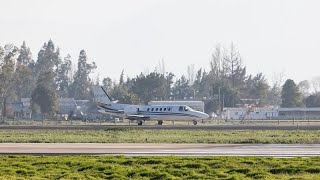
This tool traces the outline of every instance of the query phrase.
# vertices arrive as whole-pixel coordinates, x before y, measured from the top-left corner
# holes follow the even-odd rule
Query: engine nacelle
[[[129,106],[124,109],[124,113],[127,115],[137,115],[138,113],[138,108],[133,106]]]

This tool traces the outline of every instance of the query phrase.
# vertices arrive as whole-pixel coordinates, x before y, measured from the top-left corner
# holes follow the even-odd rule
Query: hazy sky
[[[233,41],[241,55],[249,73],[255,74],[262,71],[270,80],[274,74],[284,73],[286,78],[291,78],[296,81],[309,80],[316,76],[320,76],[320,60],[319,55],[320,45],[320,1],[316,0],[240,0],[188,0],[116,0],[112,1],[102,0],[0,0],[0,46],[10,43],[21,46],[23,39],[32,50],[34,60],[43,44],[51,38],[61,49],[62,55],[71,54],[74,62],[76,63],[80,50],[85,49],[90,60],[97,63],[101,79],[106,76],[118,79],[123,68],[126,75],[132,77],[142,72],[153,71],[162,57],[166,65],[166,71],[173,72],[178,76],[187,73],[187,65],[195,64],[196,69],[202,67],[208,69],[213,49],[217,43],[227,46]]]

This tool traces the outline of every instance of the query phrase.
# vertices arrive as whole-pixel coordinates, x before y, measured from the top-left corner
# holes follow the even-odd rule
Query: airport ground
[[[130,121],[126,120],[115,122],[116,121],[98,120],[100,119],[94,120],[67,120],[69,121],[52,119],[39,120],[35,120],[27,119],[29,120],[11,119],[2,120],[0,124],[5,125],[30,125],[34,126],[51,125],[67,126],[82,125],[91,125],[95,126],[99,125],[109,126],[113,125],[124,126],[133,126],[138,124],[134,121]],[[231,125],[249,125],[272,126],[295,126],[299,125],[306,126],[320,126],[320,120],[316,120],[304,119],[300,120],[292,119],[283,120],[278,119],[272,120],[232,120],[216,119],[211,120],[204,120],[198,121],[198,125],[205,126]],[[169,126],[193,126],[192,121],[164,121],[164,125]],[[157,125],[157,120],[151,121],[144,121],[143,126],[149,125],[152,126]]]
[[[48,156],[10,155],[1,155],[0,160],[0,179],[35,179],[39,178],[56,179],[169,179],[319,179],[320,173],[320,157],[281,158],[263,157],[209,157],[149,156],[130,157],[120,156]],[[9,142],[14,143],[22,142],[33,143],[57,143],[66,142],[77,143],[81,142],[92,143],[122,143],[126,142],[133,143],[186,143],[215,144],[220,143],[229,144],[234,143],[243,144],[320,144],[320,127],[318,122],[296,122],[266,123],[227,124],[225,123],[189,125],[185,123],[167,124],[160,126],[150,123],[140,126],[133,124],[102,123],[98,122],[92,123],[67,124],[49,121],[38,124],[23,124],[17,125],[17,121],[12,125],[0,125],[0,142],[5,143]]]
[[[243,143],[274,144],[320,144],[320,130],[228,130],[224,131],[220,130],[217,131],[213,130],[188,130],[156,129],[117,129],[95,130],[43,130],[5,129],[7,130],[2,129],[0,132],[0,142],[3,143],[188,143],[217,144],[226,144],[235,143],[239,144]]]
[[[169,156],[145,157],[141,156],[137,157],[113,156],[11,156],[0,156],[0,179],[95,179],[311,179],[319,179],[320,167],[320,161],[319,157],[303,158],[279,158],[257,157],[185,157]]]

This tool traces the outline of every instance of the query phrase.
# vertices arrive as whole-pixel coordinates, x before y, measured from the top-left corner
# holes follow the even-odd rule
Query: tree
[[[74,81],[72,85],[72,89],[70,95],[74,95],[72,96],[76,99],[91,99],[90,88],[90,87],[93,83],[89,76],[97,66],[96,66],[95,62],[91,62],[93,63],[91,64],[88,63],[88,58],[86,52],[83,50],[81,50],[80,53],[78,60],[78,67],[76,72],[74,76]]]
[[[136,94],[129,92],[128,87],[126,85],[122,84],[118,84],[117,86],[116,84],[111,92],[112,97],[122,103],[129,104],[138,104],[139,102],[138,98],[137,98]]]
[[[23,43],[20,48],[19,53],[19,57],[17,59],[18,64],[24,65],[25,66],[29,66],[29,65],[34,63],[34,62],[32,58],[32,54],[29,47],[27,47],[25,41],[23,41]]]
[[[120,85],[124,84],[124,71],[123,69],[120,76],[119,83]]]
[[[104,78],[103,83],[103,85],[111,95],[113,98],[122,103],[131,104],[138,104],[139,102],[139,101],[136,94],[130,91],[130,89],[133,83],[134,82],[129,79],[131,78],[127,78],[126,84],[124,81],[124,70],[122,70],[119,81],[119,84],[112,84],[112,82],[110,78]]]
[[[267,104],[275,106],[280,106],[281,102],[282,102],[281,97],[281,88],[277,87],[279,86],[274,85],[269,89],[267,99]]]
[[[145,103],[147,103],[152,100],[164,100],[169,98],[172,80],[172,79],[174,75],[171,73],[166,76],[166,77],[163,75],[157,72],[153,72],[151,73],[146,75],[142,73],[138,76],[137,77],[132,79],[132,84],[130,88],[130,92],[135,93],[139,99]]]
[[[182,74],[181,78],[176,81],[174,87],[174,95],[175,99],[180,100],[182,100],[186,98],[193,97],[194,94],[192,89],[190,85],[189,84],[189,80],[183,75]]]
[[[285,83],[282,87],[282,92],[281,94],[282,102],[281,106],[284,107],[289,107],[287,108],[294,107],[298,107],[302,105],[302,101],[301,94],[298,87],[294,82],[293,80],[289,79],[287,79]]]
[[[160,60],[159,59],[158,66],[158,71],[157,72],[162,75],[165,75],[165,63],[163,57],[160,62]]]
[[[195,80],[192,85],[194,92],[194,98],[196,99],[200,99],[200,97],[201,97],[199,93],[200,93],[200,89],[202,85],[201,86],[202,82],[202,70],[201,68],[197,71],[196,75]]]
[[[242,82],[244,81],[239,82],[238,80],[240,80],[240,76],[243,77],[243,72],[245,75],[245,69],[242,68],[242,63],[241,59],[240,54],[236,49],[233,43],[231,43],[230,50],[225,53],[224,57],[225,63],[226,61],[225,65],[224,65],[227,71],[227,74],[231,82],[232,87],[234,87]]]
[[[318,77],[314,77],[311,81],[311,83],[315,93],[319,93],[320,91],[320,76],[316,76]]]
[[[212,93],[218,89],[226,89],[225,99],[226,98],[228,106],[233,107],[240,102],[240,97],[245,97],[247,89],[245,85],[246,78],[246,68],[242,66],[242,62],[240,54],[236,49],[232,42],[229,49],[223,48],[218,44],[215,48],[210,64],[211,70],[205,78],[206,82],[202,83],[209,89],[209,96],[212,98],[218,92]],[[215,86],[219,85],[219,87]]]
[[[252,99],[259,100],[259,104],[257,105],[261,106],[265,105],[267,103],[267,99],[268,95],[269,86],[265,78],[262,73],[258,73],[255,77],[251,78],[253,77],[250,75],[247,80],[247,84],[248,92],[247,97],[251,98]]]
[[[15,74],[15,64],[19,50],[16,46],[14,46],[11,44],[6,44],[4,48],[0,47],[0,96],[2,112],[2,116],[6,118],[6,110],[7,98],[13,95],[14,95],[14,86],[17,80],[17,76]]]
[[[310,84],[308,80],[306,80],[299,82],[298,85],[299,90],[301,93],[303,97],[307,97],[309,94]]]
[[[190,84],[191,85],[192,85],[195,79],[195,73],[194,69],[195,65],[193,64],[192,64],[188,66],[187,71],[188,80]]]
[[[267,104],[271,105],[280,106],[282,102],[281,95],[282,85],[284,81],[285,73],[283,72],[279,73],[274,73],[272,79],[271,78],[272,83],[271,88],[269,90],[267,100]]]
[[[14,82],[15,84],[14,86],[16,94],[18,99],[23,98],[30,98],[33,90],[36,84],[36,83],[32,75],[32,70],[28,67],[24,65],[20,64],[17,64],[16,67],[15,75],[16,81]]]
[[[111,91],[113,87],[113,83],[110,77],[106,77],[108,78],[104,78],[102,81],[102,86],[108,91],[106,92],[110,92]]]
[[[306,100],[306,107],[320,107],[320,94],[318,93],[310,95],[306,98],[305,102]]]
[[[60,63],[61,63],[60,54],[60,53],[59,49],[56,49],[54,44],[52,40],[51,39],[47,42],[49,43],[44,43],[43,47],[41,49],[38,54],[38,59],[35,66],[36,70],[35,71],[36,73],[36,77],[43,72],[47,72],[49,71],[56,72]]]
[[[54,74],[51,70],[46,72],[42,72],[38,78],[36,87],[32,94],[32,104],[36,104],[40,106],[41,113],[53,115],[58,109],[58,98],[55,87],[54,82]]]
[[[69,95],[69,87],[72,81],[71,72],[72,65],[71,56],[68,54],[64,59],[64,60],[60,65],[58,68],[56,80],[56,83],[58,87],[58,90],[60,97],[68,97]]]
[[[222,52],[225,50],[222,49],[220,44],[217,44],[212,55],[212,57],[210,63],[211,73],[214,79],[215,78],[220,79],[226,77],[227,70],[226,69],[227,65],[226,64],[226,58],[224,58],[226,52]]]
[[[17,59],[16,70],[16,74],[18,78],[21,81],[17,81],[15,87],[16,92],[19,99],[20,98],[31,97],[31,94],[35,86],[36,82],[36,77],[33,77],[35,61],[32,58],[32,54],[29,47],[27,47],[25,41],[23,41],[23,43],[20,48],[19,53],[19,55]]]
[[[164,100],[165,99],[170,99],[172,97],[173,93],[173,87],[172,87],[174,82],[173,79],[175,75],[174,74],[170,72],[171,73],[166,73],[166,78],[165,76],[166,83],[164,88],[166,93],[165,94]]]

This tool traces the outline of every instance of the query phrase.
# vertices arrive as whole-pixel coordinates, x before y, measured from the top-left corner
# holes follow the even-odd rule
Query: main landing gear
[[[158,125],[162,125],[163,124],[163,120],[158,120]]]
[[[196,125],[197,125],[197,121],[193,120],[193,124]]]
[[[138,122],[138,125],[142,125],[143,123],[142,119],[141,121],[140,119]]]

